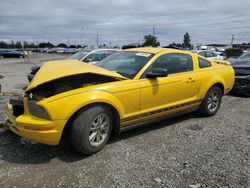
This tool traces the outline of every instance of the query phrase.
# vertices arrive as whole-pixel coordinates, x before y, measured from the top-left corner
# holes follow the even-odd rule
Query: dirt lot
[[[18,59],[12,58],[0,59],[0,83],[2,87],[2,92],[23,93],[23,87],[24,87],[28,84],[27,75],[30,71],[30,68],[36,64],[40,64],[46,61],[47,61],[55,59],[63,59],[68,57],[70,55],[51,54],[33,53],[30,64],[27,63],[28,60],[26,58],[24,59]]]
[[[101,152],[89,157],[83,156],[77,152],[68,144],[52,147],[31,142],[21,138],[10,132],[0,129],[0,187],[115,187],[193,187],[227,187],[250,187],[250,99],[234,96],[224,96],[221,108],[216,116],[207,118],[200,118],[193,113],[133,130],[112,138],[108,145]],[[13,58],[12,60],[0,60],[0,75],[4,76],[0,81],[2,85],[2,91],[21,93],[27,82],[26,75],[31,66]],[[5,117],[4,104],[8,97],[0,97],[0,122],[3,122]],[[33,61],[38,62],[49,57],[37,53]]]

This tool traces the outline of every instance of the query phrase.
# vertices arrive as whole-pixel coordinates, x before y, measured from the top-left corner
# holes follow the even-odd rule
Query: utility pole
[[[152,45],[154,48],[154,44],[155,32],[155,26],[153,26],[153,38]]]
[[[234,35],[232,35],[231,44],[231,48],[233,48],[233,44],[235,37],[234,39]]]
[[[69,37],[67,37],[67,45],[69,48]]]
[[[82,47],[83,45],[83,26],[81,26],[81,40],[80,43]]]
[[[96,39],[97,49],[99,46],[99,35],[97,34]]]

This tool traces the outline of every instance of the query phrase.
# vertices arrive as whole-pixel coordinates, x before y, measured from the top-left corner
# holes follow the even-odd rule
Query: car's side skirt
[[[200,100],[196,100],[180,104],[157,110],[145,113],[130,117],[129,118],[121,119],[121,124],[122,124],[126,123],[125,124],[130,121],[137,120],[141,118],[148,117],[152,116],[156,114],[162,114],[162,116],[166,116],[165,115],[161,113],[170,112],[173,110],[179,109],[179,111],[182,111],[181,108],[187,108],[185,107],[191,106],[188,108],[192,108],[191,105],[196,105],[198,106],[202,101],[202,99],[198,99]],[[195,107],[197,106],[192,106]],[[182,109],[184,110],[186,109]]]
[[[160,117],[151,119],[150,120],[146,120],[141,122],[129,125],[122,127],[120,127],[120,132],[122,132],[130,130],[135,128],[140,127],[144,125],[160,121],[164,120],[178,116],[189,113],[196,111],[199,107],[194,107],[196,108],[193,108],[185,110],[175,113]]]

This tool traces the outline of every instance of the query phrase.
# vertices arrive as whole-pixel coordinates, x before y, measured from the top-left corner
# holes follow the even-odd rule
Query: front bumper
[[[232,90],[232,93],[236,93],[248,96],[250,96],[250,76],[236,76],[235,79],[235,83]]]
[[[33,116],[29,113],[27,106],[27,100],[23,100],[24,109],[24,113],[18,116],[17,117],[13,115],[13,106],[9,101],[6,105],[7,113],[9,120],[11,123],[9,126],[10,130],[19,135],[22,137],[41,143],[49,145],[59,145],[64,126],[66,122],[65,120],[47,120]]]

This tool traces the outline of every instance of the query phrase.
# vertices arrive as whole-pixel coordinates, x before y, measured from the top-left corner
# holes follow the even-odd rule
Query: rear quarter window
[[[211,62],[205,59],[199,57],[198,59],[199,63],[199,67],[202,68],[211,67]]]

